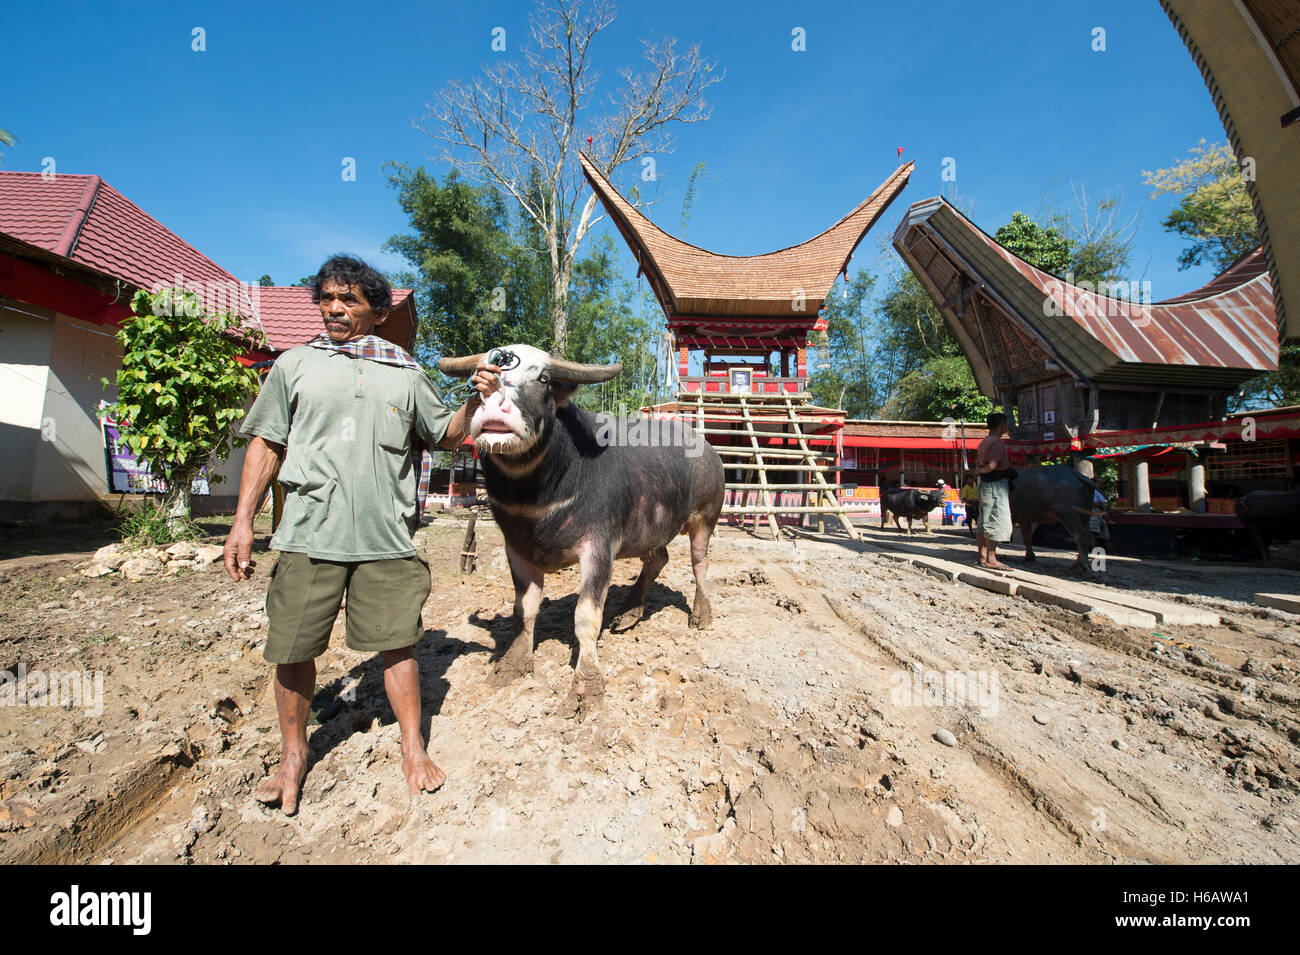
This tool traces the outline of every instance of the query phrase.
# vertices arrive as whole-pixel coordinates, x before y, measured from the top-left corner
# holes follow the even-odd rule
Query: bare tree
[[[507,192],[540,228],[547,242],[551,266],[556,355],[564,355],[567,335],[567,299],[573,264],[581,243],[595,222],[596,198],[586,187],[572,152],[589,139],[588,155],[608,179],[620,166],[674,148],[674,125],[700,123],[712,113],[702,93],[723,78],[715,63],[703,57],[696,43],[681,52],[674,37],[642,41],[645,67],[620,69],[622,88],[604,100],[601,114],[589,117],[599,76],[590,63],[591,42],[614,21],[615,7],[607,0],[556,0],[552,6],[539,2],[529,22],[531,43],[516,58],[488,66],[472,81],[451,80],[427,105],[429,113],[415,126],[439,143],[439,159],[451,163],[469,177]]]

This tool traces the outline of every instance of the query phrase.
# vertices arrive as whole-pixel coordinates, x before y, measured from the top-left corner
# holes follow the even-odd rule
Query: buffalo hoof
[[[503,687],[524,676],[531,675],[534,671],[534,660],[532,652],[524,653],[507,652],[494,666],[488,681],[495,687]]]
[[[1022,557],[1022,562],[1027,563],[1032,563],[1036,561],[1036,555],[1032,553],[1027,553]]]
[[[579,718],[598,708],[603,700],[605,688],[603,675],[596,669],[588,671],[579,670],[575,675],[571,690],[559,708],[560,715],[566,718]]]
[[[610,632],[620,633],[629,630],[637,624],[643,618],[643,608],[637,607],[625,612],[616,620],[610,628]]]
[[[688,627],[691,629],[703,629],[709,627],[712,622],[711,608],[707,605],[697,608],[688,616]]]

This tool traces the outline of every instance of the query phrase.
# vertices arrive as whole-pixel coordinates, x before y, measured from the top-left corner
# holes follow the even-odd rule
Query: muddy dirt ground
[[[277,762],[278,734],[262,647],[266,575],[274,556],[261,552],[255,579],[234,585],[215,569],[135,582],[81,577],[76,570],[113,532],[103,523],[8,530],[0,542],[0,672],[54,675],[102,673],[102,697],[91,689],[67,706],[0,706],[0,862],[369,862],[1299,862],[1300,617],[1251,604],[1251,593],[1300,591],[1300,572],[1247,565],[1111,561],[1103,583],[1218,610],[1221,625],[1143,630],[1091,623],[1076,614],[933,577],[874,552],[906,539],[870,527],[861,546],[835,535],[778,541],[723,527],[710,554],[714,623],[704,632],[686,628],[691,577],[684,537],[650,595],[647,618],[629,633],[601,635],[600,662],[608,682],[603,706],[577,720],[561,714],[573,670],[576,570],[550,576],[538,622],[536,674],[499,689],[491,684],[492,661],[510,638],[511,587],[497,528],[481,518],[478,574],[457,570],[464,516],[439,515],[419,535],[435,573],[419,654],[430,752],[450,777],[440,792],[410,799],[401,775],[398,739],[377,660],[345,649],[341,620],[320,666],[311,740],[313,759],[299,813],[290,819],[251,800],[251,790]],[[945,528],[907,543],[970,563],[974,545],[963,532]],[[618,563],[605,622],[621,612],[639,564]],[[1043,550],[1035,570],[1069,581],[1067,554]]]

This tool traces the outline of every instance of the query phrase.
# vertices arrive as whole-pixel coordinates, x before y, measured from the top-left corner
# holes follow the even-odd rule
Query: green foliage
[[[693,209],[697,193],[697,184],[699,176],[703,174],[707,168],[707,163],[702,161],[694,166],[688,178],[686,188],[684,192],[682,207],[680,238],[685,239],[688,225]]]
[[[261,287],[271,287],[275,284],[272,278],[269,274],[263,274],[258,281],[258,285]]]
[[[127,512],[119,526],[119,532],[123,541],[136,546],[163,546],[183,540],[194,540],[202,535],[201,529],[189,519],[176,520],[170,517],[167,508],[157,505],[146,499],[140,510]]]
[[[1279,369],[1250,380],[1242,386],[1240,395],[1231,400],[1231,410],[1247,410],[1300,404],[1300,343],[1292,342],[1281,346],[1279,353]]]
[[[980,394],[960,346],[922,285],[910,270],[896,274],[874,308],[870,303],[876,282],[870,274],[860,270],[851,280],[844,295],[831,294],[826,304],[829,346],[824,365],[811,376],[809,388],[820,404],[843,407],[848,417],[938,420],[948,416],[974,420],[984,415],[989,401]]]
[[[193,474],[202,466],[226,460],[232,447],[245,443],[233,433],[233,425],[244,416],[244,402],[257,390],[257,373],[237,363],[247,337],[255,333],[242,327],[240,318],[225,314],[205,314],[202,302],[194,293],[178,289],[165,289],[155,294],[141,290],[132,298],[132,315],[122,323],[116,336],[123,349],[122,363],[116,375],[117,400],[108,410],[121,424],[123,438],[133,453],[171,485],[183,484],[186,489]]]
[[[1044,227],[1022,212],[1016,211],[1009,222],[997,230],[992,238],[1006,249],[1037,268],[1056,276],[1062,276],[1070,269],[1073,259],[1075,243],[1062,234],[1058,228],[1050,226]]]
[[[1179,268],[1185,269],[1208,262],[1221,272],[1260,244],[1261,239],[1242,172],[1227,143],[1208,145],[1202,139],[1188,157],[1168,168],[1143,172],[1143,183],[1153,187],[1152,197],[1168,193],[1182,197],[1164,221],[1164,227],[1191,241],[1191,245],[1179,255]]]
[[[623,370],[618,377],[601,385],[589,385],[578,390],[573,397],[574,404],[618,413],[621,405],[625,413],[635,415],[640,407],[654,400],[656,385],[656,346],[661,334],[656,323],[645,318],[644,296],[635,310],[633,304],[637,297],[631,283],[619,275],[616,265],[617,246],[611,236],[604,234],[593,238],[588,255],[575,262],[569,300],[568,358],[587,363],[623,363]],[[662,314],[655,303],[650,313],[656,319]]]
[[[385,246],[403,256],[414,269],[392,278],[415,289],[419,326],[416,357],[430,367],[437,356],[477,354],[504,343],[523,342],[550,352],[555,342],[550,258],[543,233],[533,220],[517,212],[513,221],[502,198],[490,188],[473,185],[451,172],[440,183],[423,170],[390,163],[389,180],[411,222],[411,232],[391,238]],[[659,310],[651,298],[651,319],[646,318],[646,294],[621,277],[617,265],[618,247],[607,234],[594,241],[588,254],[574,263],[567,299],[568,319],[566,358],[589,363],[623,362],[624,372],[614,381],[579,389],[572,400],[578,405],[616,411],[621,403],[632,414],[655,394]],[[535,177],[531,188],[540,189],[540,179]]]
[[[875,374],[878,343],[876,324],[866,308],[875,286],[875,276],[861,269],[847,283],[845,296],[833,290],[826,303],[828,345],[824,355],[818,355],[818,367],[810,376],[808,387],[818,404],[826,407],[843,408],[848,418],[865,418],[873,416],[884,401],[879,376]]]
[[[389,163],[389,185],[397,190],[399,203],[410,220],[412,232],[390,238],[384,247],[401,255],[415,270],[397,277],[414,288],[418,309],[417,357],[431,363],[432,356],[476,354],[500,342],[520,341],[549,350],[554,331],[549,320],[549,259],[543,255],[544,246],[537,228],[518,222],[515,236],[506,206],[494,190],[464,181],[454,170],[440,184],[422,168],[413,170],[403,164]]]
[[[917,369],[910,372],[900,380],[882,411],[882,417],[903,420],[943,420],[947,418],[960,421],[982,421],[993,408],[992,402],[978,391],[969,363],[961,355],[947,355],[928,359]]]

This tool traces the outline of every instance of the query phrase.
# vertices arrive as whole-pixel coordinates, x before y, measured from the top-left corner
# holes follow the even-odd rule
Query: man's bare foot
[[[278,803],[285,815],[294,815],[297,810],[303,780],[307,770],[307,753],[283,753],[275,773],[266,779],[254,792],[254,798],[263,804],[274,805]]]
[[[1009,566],[995,559],[986,563],[984,566],[990,569],[1001,570],[1010,570]]]
[[[429,757],[421,740],[418,746],[413,745],[409,747],[403,744],[403,771],[408,783],[408,787],[411,797],[417,795],[420,791],[433,792],[442,786],[446,780],[446,775]]]

